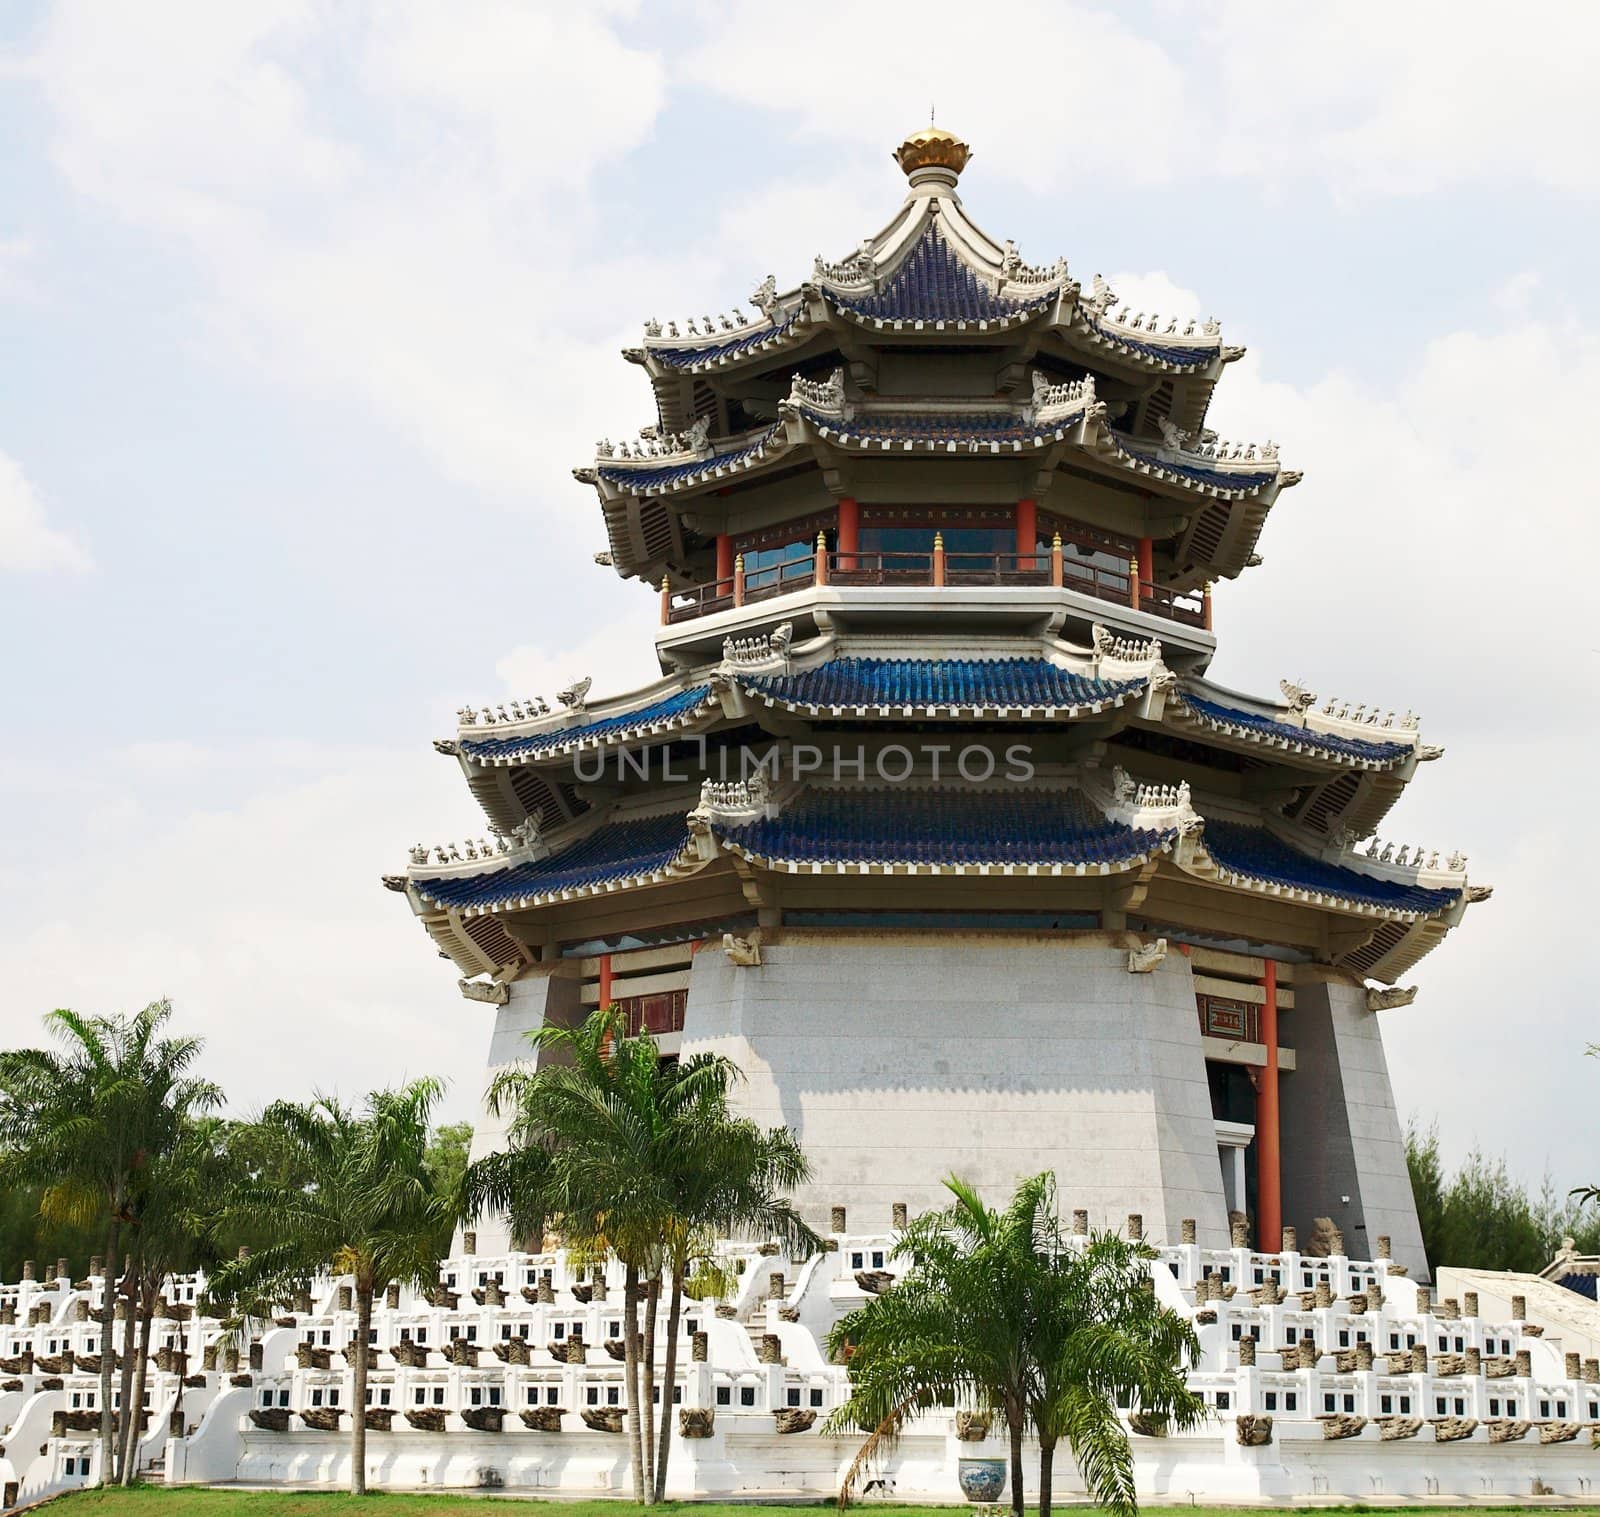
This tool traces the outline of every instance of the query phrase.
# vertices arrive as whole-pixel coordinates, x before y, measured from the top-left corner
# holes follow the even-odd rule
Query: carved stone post
[[[1250,1247],[1249,1225],[1246,1219],[1240,1217],[1230,1224],[1231,1245],[1235,1249],[1246,1249]]]
[[[760,1336],[757,1346],[759,1362],[765,1364],[782,1364],[781,1339],[777,1334],[765,1333]]]
[[[785,1300],[786,1288],[785,1277],[783,1273],[774,1271],[769,1277],[768,1294],[768,1300],[781,1301]]]
[[[475,1231],[469,1230],[463,1233],[463,1255],[469,1258],[475,1256],[477,1251],[477,1240]]]
[[[1238,1345],[1238,1361],[1241,1368],[1254,1366],[1256,1362],[1256,1340],[1252,1335],[1246,1334],[1240,1338]]]
[[[908,1214],[907,1203],[901,1201],[892,1203],[891,1214],[891,1225],[894,1230],[903,1230],[908,1224]]]
[[[1564,1356],[1564,1371],[1566,1378],[1572,1381],[1576,1381],[1580,1379],[1582,1373],[1580,1353],[1574,1352],[1566,1352]]]
[[[702,1363],[708,1362],[708,1333],[704,1330],[699,1330],[691,1335],[691,1362]]]
[[[1526,1320],[1527,1313],[1526,1304],[1526,1297],[1522,1295],[1512,1295],[1511,1300],[1511,1316],[1513,1320],[1520,1322]]]
[[[1392,1256],[1391,1252],[1392,1242],[1390,1235],[1378,1235],[1376,1242],[1376,1255],[1377,1259],[1389,1260]]]
[[[830,1231],[837,1234],[841,1234],[847,1231],[847,1212],[845,1207],[836,1205],[830,1208]]]
[[[1186,1245],[1191,1245],[1197,1243],[1197,1223],[1195,1218],[1183,1218],[1180,1224],[1180,1232],[1181,1242]]]
[[[1089,1229],[1089,1214],[1087,1209],[1080,1209],[1073,1210],[1072,1233],[1076,1236],[1086,1236]]]
[[[1464,1313],[1469,1318],[1475,1318],[1479,1316],[1479,1293],[1467,1290],[1464,1294]]]
[[[1297,1228],[1293,1225],[1284,1225],[1281,1229],[1280,1251],[1284,1253],[1293,1253],[1298,1251],[1298,1245]]]
[[[1144,1231],[1142,1214],[1130,1213],[1127,1219],[1127,1235],[1130,1240],[1137,1241],[1143,1239]]]

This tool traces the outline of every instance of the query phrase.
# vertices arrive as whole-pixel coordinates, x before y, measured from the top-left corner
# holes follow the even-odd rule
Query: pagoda
[[[745,312],[648,323],[625,357],[650,380],[656,415],[635,440],[604,441],[576,477],[597,492],[608,545],[596,561],[659,597],[658,682],[602,701],[584,678],[558,695],[462,708],[456,735],[442,740],[488,821],[483,840],[414,849],[406,872],[391,877],[473,1001],[495,1007],[490,1068],[532,1056],[525,1033],[614,1002],[671,1057],[718,1049],[744,1070],[738,1098],[750,1116],[795,1130],[814,1167],[801,1203],[819,1223],[850,1207],[856,1228],[939,1202],[952,1172],[999,1199],[1017,1177],[1049,1168],[1096,1227],[1135,1213],[1169,1241],[1193,1218],[1202,1247],[1225,1247],[1243,1215],[1264,1249],[1325,1219],[1352,1241],[1392,1237],[1395,1260],[1426,1274],[1378,1014],[1413,997],[1396,983],[1488,890],[1468,883],[1463,857],[1373,837],[1419,765],[1439,757],[1414,716],[1319,696],[1293,681],[1263,698],[1212,683],[1213,586],[1260,566],[1256,549],[1278,495],[1298,481],[1271,443],[1223,442],[1206,424],[1214,389],[1239,354],[1216,324],[1131,311],[1098,274],[1085,286],[1062,261],[1034,266],[972,222],[956,190],[971,150],[950,132],[929,126],[895,151],[909,188],[884,230],[785,288],[769,275]],[[475,1151],[504,1140],[485,1112]]]

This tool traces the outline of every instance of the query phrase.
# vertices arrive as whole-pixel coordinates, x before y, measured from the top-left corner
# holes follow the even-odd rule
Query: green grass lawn
[[[55,1504],[62,1517],[357,1517],[447,1517],[451,1514],[482,1513],[483,1498],[465,1495],[376,1494],[362,1499],[334,1492],[278,1492],[191,1488],[167,1489],[153,1485],[128,1491],[85,1491],[65,1497]],[[770,1513],[815,1514],[832,1508],[832,1503],[706,1503],[670,1503],[651,1509],[653,1513],[691,1517],[748,1517],[753,1508]],[[553,1509],[550,1517],[619,1517],[632,1503],[614,1500],[537,1501]],[[947,1517],[965,1507],[894,1506],[895,1517]],[[1319,1511],[1360,1512],[1380,1517],[1419,1509],[1347,1506],[1315,1508]],[[1259,1517],[1262,1509],[1207,1507],[1208,1517]],[[1196,1510],[1186,1507],[1142,1507],[1142,1517],[1181,1517]],[[1600,1517],[1600,1507],[1560,1509],[1589,1517]],[[1520,1511],[1520,1506],[1489,1507],[1474,1505],[1473,1511]]]

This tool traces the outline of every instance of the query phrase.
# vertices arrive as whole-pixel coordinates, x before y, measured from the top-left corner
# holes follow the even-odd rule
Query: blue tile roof
[[[1085,867],[1131,865],[1170,841],[1174,834],[1132,829],[1103,817],[1078,791],[1009,786],[1002,790],[952,789],[807,790],[789,802],[778,816],[720,831],[726,842],[757,858],[801,863],[960,864]]]
[[[740,682],[748,689],[783,704],[815,708],[991,707],[1060,709],[1109,704],[1141,690],[1144,680],[1108,681],[1085,677],[1062,669],[1042,658],[916,660],[914,659],[837,658],[811,669],[788,675],[744,676]]]
[[[1137,337],[1123,329],[1097,320],[1080,306],[1084,321],[1099,334],[1125,347],[1170,364],[1189,367],[1204,366],[1216,358],[1220,351],[1220,344],[1197,346],[1164,344]]]
[[[1035,437],[1054,432],[1055,427],[1041,427],[1016,414],[989,412],[953,413],[916,413],[912,412],[858,413],[848,421],[804,407],[795,408],[814,426],[851,439],[899,441],[1000,443],[1010,447],[1031,443]],[[1079,419],[1075,412],[1062,420],[1069,425]]]
[[[1272,482],[1279,477],[1276,470],[1226,470],[1176,461],[1138,447],[1132,440],[1119,434],[1114,434],[1114,440],[1122,453],[1147,465],[1195,482],[1228,491],[1247,492]]]
[[[530,896],[550,896],[566,891],[636,879],[666,869],[687,844],[687,829],[684,811],[675,811],[667,815],[607,824],[556,854],[491,873],[460,877],[413,880],[417,893],[445,907],[485,909],[505,905]]]
[[[645,349],[649,357],[671,367],[688,367],[716,362],[721,359],[735,356],[773,340],[787,335],[804,307],[800,305],[788,313],[780,322],[763,326],[754,330],[718,340],[707,340],[700,346],[667,347],[650,345]]]
[[[1409,756],[1414,751],[1410,744],[1392,741],[1370,741],[1317,732],[1245,710],[1224,705],[1201,697],[1188,690],[1180,691],[1181,702],[1196,714],[1214,723],[1239,727],[1275,742],[1287,742],[1303,748],[1320,751],[1330,756],[1375,765],[1391,765]]]
[[[1594,1275],[1568,1274],[1556,1282],[1560,1286],[1592,1301],[1600,1300],[1600,1293],[1597,1293],[1597,1286],[1600,1286],[1600,1278]]]
[[[471,759],[489,761],[525,758],[616,735],[693,714],[713,701],[709,685],[697,685],[637,709],[599,719],[582,725],[563,727],[528,734],[484,739],[461,739],[458,744],[460,753]]]
[[[1055,298],[1054,288],[1024,301],[995,295],[958,256],[932,222],[923,231],[907,257],[877,292],[861,296],[829,291],[835,306],[864,318],[883,321],[999,321],[1040,310]]]
[[[1453,889],[1435,889],[1384,880],[1342,865],[1333,864],[1299,852],[1263,827],[1208,819],[1204,831],[1204,846],[1213,859],[1226,871],[1255,881],[1340,897],[1351,902],[1399,913],[1430,915],[1454,903],[1461,893]]]
[[[599,476],[639,494],[650,493],[695,477],[706,476],[746,461],[759,452],[776,436],[781,428],[775,424],[747,442],[733,448],[713,453],[707,457],[654,467],[631,467],[608,464],[597,468]]]

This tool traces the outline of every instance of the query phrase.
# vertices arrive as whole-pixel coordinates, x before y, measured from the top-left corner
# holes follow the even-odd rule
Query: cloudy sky
[[[0,1043],[28,1040],[51,1005],[117,1010],[168,993],[241,1109],[321,1083],[350,1093],[415,1072],[449,1075],[454,1112],[472,1108],[490,1026],[379,879],[412,842],[482,830],[453,764],[430,750],[464,700],[545,692],[584,672],[604,691],[648,675],[654,595],[589,566],[603,538],[593,497],[569,477],[597,438],[651,421],[646,384],[616,353],[648,317],[727,309],[772,270],[783,287],[889,219],[904,185],[887,151],[935,105],[977,150],[961,186],[970,212],[1032,260],[1103,272],[1146,310],[1216,316],[1250,355],[1230,370],[1212,415],[1224,435],[1276,439],[1307,480],[1283,498],[1263,538],[1266,568],[1218,591],[1219,680],[1270,693],[1284,674],[1353,700],[1421,711],[1428,740],[1446,743],[1385,832],[1467,854],[1496,897],[1416,973],[1422,996],[1385,1022],[1401,1109],[1438,1122],[1452,1155],[1479,1141],[1528,1177],[1594,1178],[1600,1063],[1579,1056],[1600,1033],[1586,953],[1600,634],[1592,619],[1600,535],[1588,439],[1600,406],[1600,298],[1592,267],[1600,189],[1600,11],[1568,5],[1287,6],[1247,0],[1109,7],[1013,0],[996,23],[967,4],[817,8],[477,0],[147,0],[139,6],[6,0],[0,22],[0,624],[7,656],[0,724]]]

